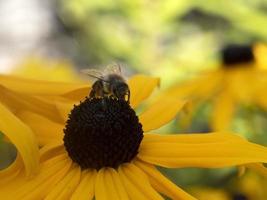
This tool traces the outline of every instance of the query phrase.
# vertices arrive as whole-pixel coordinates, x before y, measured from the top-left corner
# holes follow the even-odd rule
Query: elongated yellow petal
[[[218,95],[214,105],[212,116],[212,126],[213,130],[225,130],[229,129],[230,124],[234,114],[235,108],[235,104],[234,100],[231,95],[228,91],[225,91]]]
[[[128,200],[129,198],[127,193],[125,189],[125,187],[122,182],[117,171],[112,168],[106,172],[108,172],[107,178],[113,183],[114,189],[111,190],[112,193],[112,190],[117,191],[117,192],[119,196],[118,200],[119,199],[124,200]]]
[[[60,102],[56,102],[55,104],[62,118],[66,121],[68,118],[68,116],[73,108],[74,108],[74,104],[72,103]]]
[[[73,90],[69,92],[64,93],[62,96],[63,97],[73,101],[77,101],[78,102],[82,100],[87,96],[89,95],[91,88],[87,86],[88,87],[83,87]]]
[[[73,200],[92,200],[94,196],[95,192],[95,182],[97,174],[96,170],[84,170],[82,174],[81,182],[80,183],[77,188],[72,195],[70,199]]]
[[[177,143],[175,144],[184,143],[189,144],[194,143],[192,144],[205,143],[209,143],[224,142],[237,140],[238,141],[242,140],[246,140],[236,135],[232,132],[215,132],[211,133],[203,133],[185,134],[163,134],[165,135],[149,133],[145,134],[144,138],[143,140],[144,144],[148,143]],[[190,135],[192,136],[194,137],[190,137]]]
[[[16,91],[22,93],[36,95],[63,95],[63,94],[71,92],[71,91],[83,88],[88,88],[90,84],[86,83],[69,83],[55,82],[39,80],[28,79],[9,75],[2,75],[4,74],[0,75],[0,83],[6,87],[14,91]]]
[[[166,167],[203,167],[208,168],[225,167],[252,163],[267,162],[267,148],[247,141],[237,136],[227,137],[227,134],[219,133],[214,134],[197,134],[177,135],[173,137],[173,141],[170,141],[170,136],[165,137],[164,135],[155,137],[157,138],[161,137],[161,142],[150,140],[146,141],[146,134],[140,146],[138,157],[142,160],[154,164]],[[183,141],[179,142],[180,136]],[[185,143],[186,137],[189,142]],[[217,137],[217,141],[212,142]]]
[[[45,162],[41,165],[41,169],[37,176],[31,179],[26,181],[23,185],[19,187],[15,193],[15,197],[12,197],[12,200],[20,200],[18,199],[31,200],[42,199],[47,196],[47,193],[52,190],[52,189],[61,179],[65,177],[70,168],[72,163],[68,158],[66,154],[64,155],[57,156]]]
[[[105,169],[104,168],[100,170],[99,170],[97,174],[96,180],[95,191],[95,198],[99,200],[105,200],[109,198],[108,194],[106,190],[105,179],[104,173]],[[103,189],[104,187],[105,189],[105,190]]]
[[[31,130],[14,115],[3,105],[0,102],[0,115],[3,116],[0,121],[0,131],[3,132],[16,147],[24,163],[25,168],[27,175],[29,175],[37,172],[39,168],[39,163],[38,165],[39,160],[38,147],[37,142]]]
[[[216,88],[220,82],[222,77],[221,75],[223,72],[219,70],[215,70],[217,71],[212,71],[208,73],[202,73],[201,76],[192,80],[180,83],[179,83],[175,86],[171,88],[161,92],[161,96],[158,98],[163,98],[167,96],[172,96],[173,98],[177,98],[177,100],[186,99],[188,98],[193,99],[197,98],[206,99],[213,95]]]
[[[53,157],[64,154],[66,154],[66,152],[63,144],[63,140],[59,140],[61,141],[54,141],[48,144],[41,148],[39,152],[40,152],[40,162],[42,162],[42,163],[52,158]]]
[[[7,200],[18,200],[13,196],[15,195],[15,191],[22,186],[25,182],[29,180],[25,175],[25,171],[21,170],[20,171],[17,175],[16,173],[16,177],[13,177],[12,181],[11,179],[6,182],[4,181],[6,180],[1,180],[2,183],[0,183],[0,199]]]
[[[113,168],[102,168],[98,173],[96,183],[96,194],[95,192],[96,199],[101,200],[107,200],[112,199],[121,200],[125,200],[129,199],[127,194],[124,188],[124,185],[122,184],[118,174]]]
[[[38,142],[39,145],[42,146],[46,144],[50,143],[53,141],[58,141],[62,140],[63,136],[64,123],[60,124],[52,121],[44,117],[34,113],[25,111],[17,114],[18,117],[23,120],[23,122],[27,124],[33,131],[37,138]]]
[[[130,102],[132,107],[134,108],[138,106],[141,102],[151,95],[151,94],[156,87],[159,86],[160,82],[160,80],[159,78],[155,78],[143,75],[135,75],[129,79],[128,83],[131,94],[131,98]]]
[[[63,119],[58,111],[56,106],[51,103],[42,100],[38,98],[36,98],[32,96],[23,94],[9,90],[4,87],[0,85],[0,93],[1,91],[0,101],[7,105],[9,108],[16,112],[23,111],[27,110],[44,116],[56,122],[63,123],[64,123],[64,119]]]
[[[56,199],[60,200],[69,199],[73,192],[76,188],[79,183],[81,174],[81,168],[75,165],[72,170],[70,170],[66,176],[60,181],[58,183],[48,194],[45,199],[46,200],[56,200]]]
[[[169,180],[158,171],[153,165],[140,161],[134,161],[135,165],[137,166],[145,172],[148,177],[151,184],[157,191],[167,196],[172,199],[187,200],[195,200],[197,199],[193,197],[184,191]]]
[[[178,111],[182,108],[185,103],[184,101],[180,101],[175,98],[170,97],[166,97],[161,99],[152,104],[149,108],[140,115],[139,118],[145,132],[156,129],[166,124],[172,120],[177,114]]]
[[[151,186],[148,180],[148,177],[137,167],[133,164],[129,163],[131,164],[125,164],[120,166],[119,169],[119,174],[124,184],[130,199],[147,200],[163,200],[163,199]]]

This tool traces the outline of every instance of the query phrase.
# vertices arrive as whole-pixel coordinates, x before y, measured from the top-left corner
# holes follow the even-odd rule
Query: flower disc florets
[[[227,68],[231,68],[235,66],[238,66],[238,64],[249,63],[254,61],[254,56],[252,48],[250,45],[229,45],[222,49],[222,60],[224,65],[223,66]]]
[[[83,168],[90,168],[99,169],[103,167],[110,167],[117,168],[121,163],[129,162],[137,155],[139,147],[143,137],[142,125],[140,124],[135,112],[126,101],[112,98],[87,98],[77,106],[74,107],[69,116],[64,132],[64,143],[66,150],[73,161],[77,163]]]

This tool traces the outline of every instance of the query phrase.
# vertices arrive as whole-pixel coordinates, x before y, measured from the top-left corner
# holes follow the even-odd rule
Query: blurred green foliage
[[[215,1],[211,0],[199,1],[186,0],[178,1],[174,0],[158,1],[151,1],[139,0],[135,1],[127,0],[119,0],[115,1],[107,0],[100,1],[94,0],[90,1],[84,0],[60,0],[58,8],[59,16],[65,27],[66,32],[72,35],[76,40],[80,51],[78,60],[81,60],[90,66],[95,65],[104,65],[113,61],[118,61],[126,64],[135,71],[148,73],[160,76],[166,86],[177,80],[188,78],[201,70],[212,68],[217,61],[217,50],[224,44],[228,42],[239,42],[261,40],[266,40],[267,35],[267,13],[267,2],[258,0]]]
[[[0,163],[0,169],[2,169],[11,164],[15,159],[16,155],[16,151],[15,147],[11,144],[5,141],[4,139],[4,135],[0,132]]]

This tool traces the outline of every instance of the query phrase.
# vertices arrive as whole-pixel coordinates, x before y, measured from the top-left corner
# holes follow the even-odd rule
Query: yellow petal
[[[195,113],[194,112],[197,108],[201,102],[191,100],[187,102],[186,102],[183,108],[179,113],[179,119],[178,123],[182,130],[188,130],[190,126],[193,119]]]
[[[92,200],[94,196],[95,192],[95,181],[97,173],[96,170],[84,170],[82,174],[81,182],[80,183],[77,188],[74,192],[71,197],[71,200]]]
[[[156,141],[150,140],[146,141],[146,136],[150,134],[145,135],[140,147],[138,157],[143,161],[158,165],[165,167],[203,167],[208,168],[225,167],[253,163],[267,163],[267,148],[253,143],[251,143],[238,136],[227,136],[227,133],[212,133],[208,134],[192,134],[168,136],[156,136]],[[161,137],[161,142],[157,141],[159,137]],[[180,137],[183,142],[178,142]],[[172,136],[173,141],[169,141]],[[218,141],[214,141],[217,136]]]
[[[177,144],[181,143],[192,144],[190,143],[196,144],[204,142],[207,143],[212,143],[229,141],[233,141],[235,140],[240,141],[241,139],[246,140],[230,132],[215,132],[211,133],[197,133],[191,134],[189,134],[194,136],[192,137],[191,137],[187,134],[164,134],[164,136],[160,134],[156,134],[150,133],[145,134],[144,138],[142,142],[145,146],[146,143],[177,143]]]
[[[140,161],[135,161],[135,165],[137,166],[145,172],[148,177],[151,184],[157,191],[167,196],[172,199],[187,200],[195,200],[197,199],[193,197],[184,191],[169,180],[158,171],[153,165]]]
[[[64,124],[60,124],[52,121],[44,117],[34,113],[25,111],[17,114],[18,117],[23,120],[23,122],[27,124],[33,131],[37,138],[38,142],[39,145],[42,146],[53,141],[58,141],[62,140],[63,136],[63,134]]]
[[[105,180],[104,172],[105,170],[103,167],[102,169],[98,171],[96,179],[95,192],[95,198],[99,200],[105,200],[109,198],[106,188],[107,186],[105,184],[106,181]],[[105,190],[103,189],[104,187],[105,189]]]
[[[12,111],[17,112],[27,110],[44,116],[56,122],[63,123],[63,119],[59,113],[56,106],[51,103],[47,102],[35,97],[28,95],[23,94],[9,90],[4,87],[0,85],[0,93],[1,91],[0,101],[7,105]]]
[[[139,168],[132,164],[124,164],[119,167],[119,174],[121,179],[124,184],[130,199],[147,200],[163,200],[163,198],[153,189],[148,180],[148,178]]]
[[[112,168],[102,168],[98,173],[96,183],[96,191],[95,195],[96,199],[101,200],[107,200],[111,199],[122,200],[127,200],[129,199],[124,187],[124,186],[121,181],[117,172]]]
[[[81,168],[75,165],[72,170],[70,170],[66,176],[59,182],[58,183],[48,194],[45,199],[46,200],[57,200],[55,199],[62,200],[69,199],[73,192],[76,188],[80,180],[81,172]]]
[[[132,77],[131,77],[128,82],[129,88],[131,93],[131,97],[130,102],[132,107],[134,108],[138,106],[142,101],[149,97],[155,88],[160,85],[160,80],[159,78],[155,78],[143,75],[136,75]]]
[[[252,102],[257,90],[258,85],[258,81],[257,72],[253,67],[242,67],[227,71],[226,71],[224,76],[225,80],[223,84],[225,88],[229,90],[230,93],[237,101],[248,104]]]
[[[255,61],[256,59],[257,66],[259,69],[263,69],[266,70],[267,68],[267,59],[265,55],[267,55],[267,48],[266,44],[260,43],[256,43],[258,44],[253,45],[253,52],[255,56]]]
[[[25,168],[27,175],[29,175],[37,172],[39,168],[39,158],[38,147],[37,142],[31,130],[6,108],[4,105],[0,104],[0,115],[3,116],[0,121],[0,129],[9,139],[16,147],[24,163]]]
[[[69,161],[67,155],[61,155],[53,158],[45,162],[41,165],[41,169],[37,176],[27,181],[15,191],[15,197],[11,199],[18,199],[31,200],[42,199],[47,196],[47,193],[52,190],[55,186],[61,179],[65,177],[71,166],[72,162]]]
[[[54,141],[48,144],[41,148],[39,152],[40,152],[40,162],[42,162],[42,163],[52,158],[53,157],[63,154],[66,154],[65,148],[63,144],[63,140],[59,140],[61,141]]]
[[[252,164],[248,164],[244,166],[246,167],[253,170],[257,172],[265,177],[267,177],[267,169],[263,164],[259,163],[250,163]]]
[[[226,91],[225,91],[218,95],[214,105],[212,116],[212,126],[213,130],[225,130],[229,129],[230,124],[234,114],[236,104],[235,106],[235,104],[234,100],[231,95],[231,94]]]
[[[222,78],[222,71],[218,70],[214,71],[212,71],[208,73],[202,73],[199,77],[192,80],[182,82],[173,87],[161,92],[161,96],[158,98],[163,98],[167,96],[172,96],[173,98],[177,98],[177,100],[186,99],[188,98],[193,99],[198,98],[202,99],[206,99],[213,95],[215,90],[220,82]]]
[[[71,111],[74,107],[74,104],[72,103],[60,102],[56,102],[55,104],[61,116],[64,120],[65,121],[67,121],[69,115]]]
[[[172,120],[177,114],[178,111],[182,108],[185,103],[184,101],[180,101],[175,98],[170,97],[166,96],[166,97],[159,100],[154,103],[145,111],[139,116],[139,118],[145,132],[156,129],[166,124]]]
[[[83,88],[88,88],[90,84],[86,83],[68,83],[56,82],[39,80],[29,79],[14,76],[8,75],[2,75],[4,74],[0,75],[0,83],[6,87],[14,91],[16,91],[22,93],[36,95],[63,95],[72,91],[75,90]]]
[[[91,88],[87,86],[88,87],[84,87],[73,90],[69,92],[64,93],[62,96],[63,97],[69,99],[73,101],[80,101],[84,99],[85,97],[89,95]]]
[[[25,172],[22,170],[20,170],[19,174],[15,174],[17,175],[15,178],[13,177],[12,181],[4,182],[4,181],[6,180],[0,180],[4,183],[0,183],[0,199],[7,200],[16,200],[16,198],[14,196],[14,192],[24,184],[28,179],[25,175]]]

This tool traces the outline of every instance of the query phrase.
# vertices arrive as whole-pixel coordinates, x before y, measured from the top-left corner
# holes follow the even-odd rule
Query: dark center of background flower
[[[223,48],[221,52],[221,58],[223,65],[223,67],[228,68],[239,66],[238,64],[242,64],[251,63],[255,60],[253,53],[252,46],[250,45],[242,45],[232,44]],[[243,65],[246,66],[250,66],[248,65]]]
[[[248,200],[248,199],[245,195],[241,194],[233,194],[232,199],[233,200]]]
[[[137,155],[139,147],[143,137],[142,125],[140,124],[135,112],[126,101],[110,98],[95,98],[91,99],[87,98],[77,106],[74,107],[69,116],[64,132],[64,142],[65,148],[72,160],[77,163],[83,168],[90,168],[99,169],[103,167],[110,167],[117,168],[121,163],[129,162]]]

